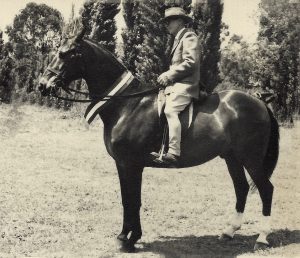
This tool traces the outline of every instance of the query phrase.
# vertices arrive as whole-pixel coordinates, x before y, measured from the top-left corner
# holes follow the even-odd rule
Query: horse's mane
[[[117,65],[118,67],[123,69],[124,70],[128,70],[127,68],[120,59],[116,57],[113,53],[106,49],[105,46],[104,46],[98,42],[91,39],[83,39],[93,47],[95,47],[103,53],[111,60],[113,64]]]

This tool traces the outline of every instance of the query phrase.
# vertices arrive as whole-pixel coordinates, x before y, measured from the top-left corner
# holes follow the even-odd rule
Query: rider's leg
[[[189,105],[192,99],[190,96],[183,95],[179,95],[175,93],[171,93],[167,95],[166,96],[166,103],[165,112],[169,127],[169,148],[168,153],[172,154],[176,156],[180,156],[181,131],[181,124],[178,116],[180,112],[184,110],[187,105]]]

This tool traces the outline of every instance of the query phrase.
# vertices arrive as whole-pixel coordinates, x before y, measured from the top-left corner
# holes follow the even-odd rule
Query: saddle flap
[[[157,101],[158,109],[158,116],[161,117],[161,113],[162,114],[165,107],[166,102],[166,98],[164,92],[164,90],[159,90]]]

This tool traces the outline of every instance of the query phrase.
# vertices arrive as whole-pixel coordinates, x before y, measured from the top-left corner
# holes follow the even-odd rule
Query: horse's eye
[[[60,51],[59,54],[59,58],[64,59],[68,56],[72,57],[70,58],[74,57],[74,54],[76,54],[76,50],[75,49],[71,49],[69,50],[64,52]]]

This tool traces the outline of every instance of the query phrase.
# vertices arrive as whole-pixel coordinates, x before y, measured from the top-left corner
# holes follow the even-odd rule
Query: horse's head
[[[71,82],[84,76],[85,66],[84,68],[83,53],[83,46],[82,48],[83,40],[82,40],[85,31],[83,30],[81,33],[74,37],[70,38],[65,38],[58,51],[44,73],[39,83],[40,83],[39,89],[44,96],[54,93],[54,95],[59,88],[67,89],[66,88]]]

